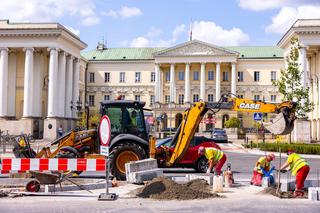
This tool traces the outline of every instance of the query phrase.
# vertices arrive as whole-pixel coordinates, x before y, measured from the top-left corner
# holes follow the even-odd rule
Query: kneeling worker
[[[206,148],[202,146],[200,146],[198,150],[198,153],[201,155],[206,155],[204,156],[208,159],[209,165],[209,166],[206,173],[210,173],[213,167],[215,167],[216,174],[219,175],[221,174],[221,170],[227,158],[225,153],[224,153],[218,149],[210,147],[211,148]]]
[[[253,175],[250,183],[257,186],[261,186],[262,184],[262,179],[264,174],[267,173],[272,172],[270,168],[270,163],[275,159],[275,155],[273,154],[269,154],[266,156],[260,157],[256,163],[253,171]]]
[[[292,150],[288,150],[287,155],[288,153],[288,158],[286,162],[281,166],[280,171],[282,172],[286,172],[286,168],[290,166],[290,171],[291,169],[292,176],[296,176],[296,189],[294,192],[294,197],[302,197],[304,194],[303,187],[304,189],[304,182],[306,179],[310,169],[308,162],[303,158]]]

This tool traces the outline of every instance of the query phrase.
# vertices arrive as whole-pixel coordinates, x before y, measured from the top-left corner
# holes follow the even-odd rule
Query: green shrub
[[[225,127],[228,128],[239,128],[241,124],[240,120],[238,118],[234,117],[231,118],[225,122]]]
[[[263,151],[267,151],[278,152],[281,147],[281,152],[286,152],[290,149],[296,150],[294,151],[301,154],[320,154],[320,144],[306,144],[296,143],[292,144],[284,143],[252,143],[252,144],[250,147],[250,144],[245,144],[243,145],[247,148],[249,148],[252,146],[252,148],[258,148]]]

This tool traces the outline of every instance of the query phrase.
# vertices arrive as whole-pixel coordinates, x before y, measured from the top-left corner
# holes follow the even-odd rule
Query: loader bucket
[[[290,133],[293,130],[294,126],[294,119],[292,122],[286,115],[286,113],[280,112],[272,122],[263,123],[264,127],[273,134],[278,135],[286,135]]]

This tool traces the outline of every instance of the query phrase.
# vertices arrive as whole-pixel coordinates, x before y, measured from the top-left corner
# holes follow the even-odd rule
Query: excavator
[[[100,109],[101,116],[106,115],[109,117],[111,125],[111,137],[109,151],[109,155],[111,170],[114,177],[121,180],[125,180],[125,163],[138,160],[144,159],[148,157],[157,158],[158,155],[156,147],[156,141],[154,137],[149,137],[144,118],[144,102],[125,100],[114,100],[101,102]],[[268,103],[234,97],[231,94],[221,95],[220,101],[213,103],[209,103],[201,101],[195,103],[189,108],[185,110],[182,121],[171,142],[175,148],[172,154],[167,153],[165,157],[167,166],[174,166],[184,156],[189,147],[191,140],[195,134],[196,130],[205,114],[209,111],[217,113],[221,110],[229,110],[241,112],[251,112],[274,113],[278,114],[274,120],[264,124],[265,128],[275,135],[284,135],[288,134],[292,131],[294,126],[296,103],[287,101],[279,104]],[[72,158],[79,157],[96,158],[103,157],[98,155],[99,139],[96,139],[96,132],[91,130],[78,132],[72,131],[64,136],[50,143],[50,145],[43,148],[39,153],[35,153],[30,146],[20,142],[15,148],[15,155],[21,157],[46,157],[53,158],[57,157]],[[163,159],[163,153],[161,155]]]

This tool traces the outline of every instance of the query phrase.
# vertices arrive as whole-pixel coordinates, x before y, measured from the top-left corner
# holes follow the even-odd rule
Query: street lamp
[[[158,122],[157,118],[156,113],[159,108],[161,108],[161,104],[159,102],[155,102],[154,105],[155,112],[156,126],[156,132],[158,132]]]

